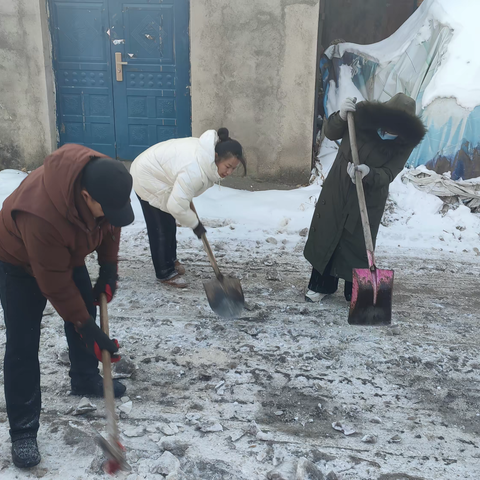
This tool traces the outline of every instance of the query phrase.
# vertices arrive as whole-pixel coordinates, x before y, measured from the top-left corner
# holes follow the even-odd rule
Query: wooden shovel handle
[[[357,171],[355,172],[356,178],[356,187],[359,204],[362,223],[370,270],[375,267],[373,252],[374,250],[366,203],[361,172]],[[356,166],[360,165],[356,137],[354,118],[352,112],[347,112],[347,118],[350,142],[353,161],[354,165]]]
[[[206,234],[202,234],[201,238],[206,252],[210,262],[212,266],[216,276],[219,281],[223,280],[223,275],[220,271],[212,250],[208,241],[206,237]],[[199,218],[196,210],[193,203],[191,201],[190,206],[192,210],[197,216],[197,218]]]
[[[113,383],[110,352],[106,350],[102,350],[103,376],[104,393],[108,434],[114,442],[118,442],[119,434],[116,418]],[[100,305],[100,323],[102,331],[107,335],[109,335],[109,325],[107,303],[107,298],[105,294],[101,292],[99,301]]]

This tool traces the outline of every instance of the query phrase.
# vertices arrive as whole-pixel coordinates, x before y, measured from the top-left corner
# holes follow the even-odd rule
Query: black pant
[[[36,437],[39,426],[39,420],[41,407],[40,372],[38,356],[42,315],[46,304],[46,299],[42,294],[34,277],[28,274],[23,268],[0,261],[0,298],[3,309],[6,328],[6,348],[4,362],[4,383],[6,403],[12,441],[23,438]],[[71,378],[86,377],[98,374],[98,361],[84,349],[82,340],[71,322],[65,322],[65,331],[68,344],[71,365],[70,374]],[[90,314],[95,318],[96,310],[93,302],[92,287],[89,275],[85,265],[73,269],[73,279],[83,298]]]
[[[333,260],[333,255],[332,258],[327,265],[323,274],[319,272],[314,268],[312,268],[312,272],[308,288],[313,291],[318,293],[325,294],[332,294],[336,292],[338,288],[339,278],[335,277],[330,274]],[[352,289],[353,283],[345,280],[344,293],[345,297],[351,297],[352,293]]]
[[[155,270],[156,277],[161,280],[165,280],[170,278],[176,274],[175,263],[177,259],[176,222],[172,215],[152,206],[147,202],[139,198],[146,223],[150,246],[151,255]]]

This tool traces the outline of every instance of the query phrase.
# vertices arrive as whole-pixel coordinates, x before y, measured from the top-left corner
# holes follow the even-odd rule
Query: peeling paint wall
[[[33,168],[43,163],[44,157],[55,148],[55,133],[54,88],[49,31],[48,30],[45,0],[0,0],[0,168]]]
[[[319,0],[191,0],[191,61],[193,134],[197,136],[207,129],[224,126],[229,128],[231,136],[241,142],[246,151],[250,177],[261,179],[283,181],[289,183],[305,183],[309,176],[312,151],[316,54],[319,13]]]

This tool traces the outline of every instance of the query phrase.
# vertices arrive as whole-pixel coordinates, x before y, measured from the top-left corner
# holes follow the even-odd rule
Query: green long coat
[[[325,126],[325,136],[332,140],[342,139],[341,145],[333,165],[325,181],[316,206],[304,252],[304,256],[318,272],[352,281],[352,268],[368,268],[367,257],[356,188],[347,172],[347,163],[353,161],[347,124],[337,112],[329,117]],[[398,94],[386,103],[370,102],[360,102],[354,115],[356,128],[357,143],[360,161],[370,167],[370,173],[363,179],[366,200],[373,241],[375,242],[388,195],[389,185],[403,168],[412,151],[420,142],[425,134],[425,129],[419,118],[415,115],[415,101],[404,94]],[[378,134],[379,129],[399,135],[395,140],[382,140]],[[329,272],[325,271],[330,259],[333,263]]]

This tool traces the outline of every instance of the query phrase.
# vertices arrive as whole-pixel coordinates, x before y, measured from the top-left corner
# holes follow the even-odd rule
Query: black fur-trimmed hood
[[[363,101],[358,104],[355,114],[355,125],[358,130],[377,132],[378,128],[393,134],[397,134],[402,141],[406,146],[413,147],[417,146],[422,140],[426,133],[426,129],[419,117],[415,115],[415,101],[403,94],[397,94],[387,103]]]

